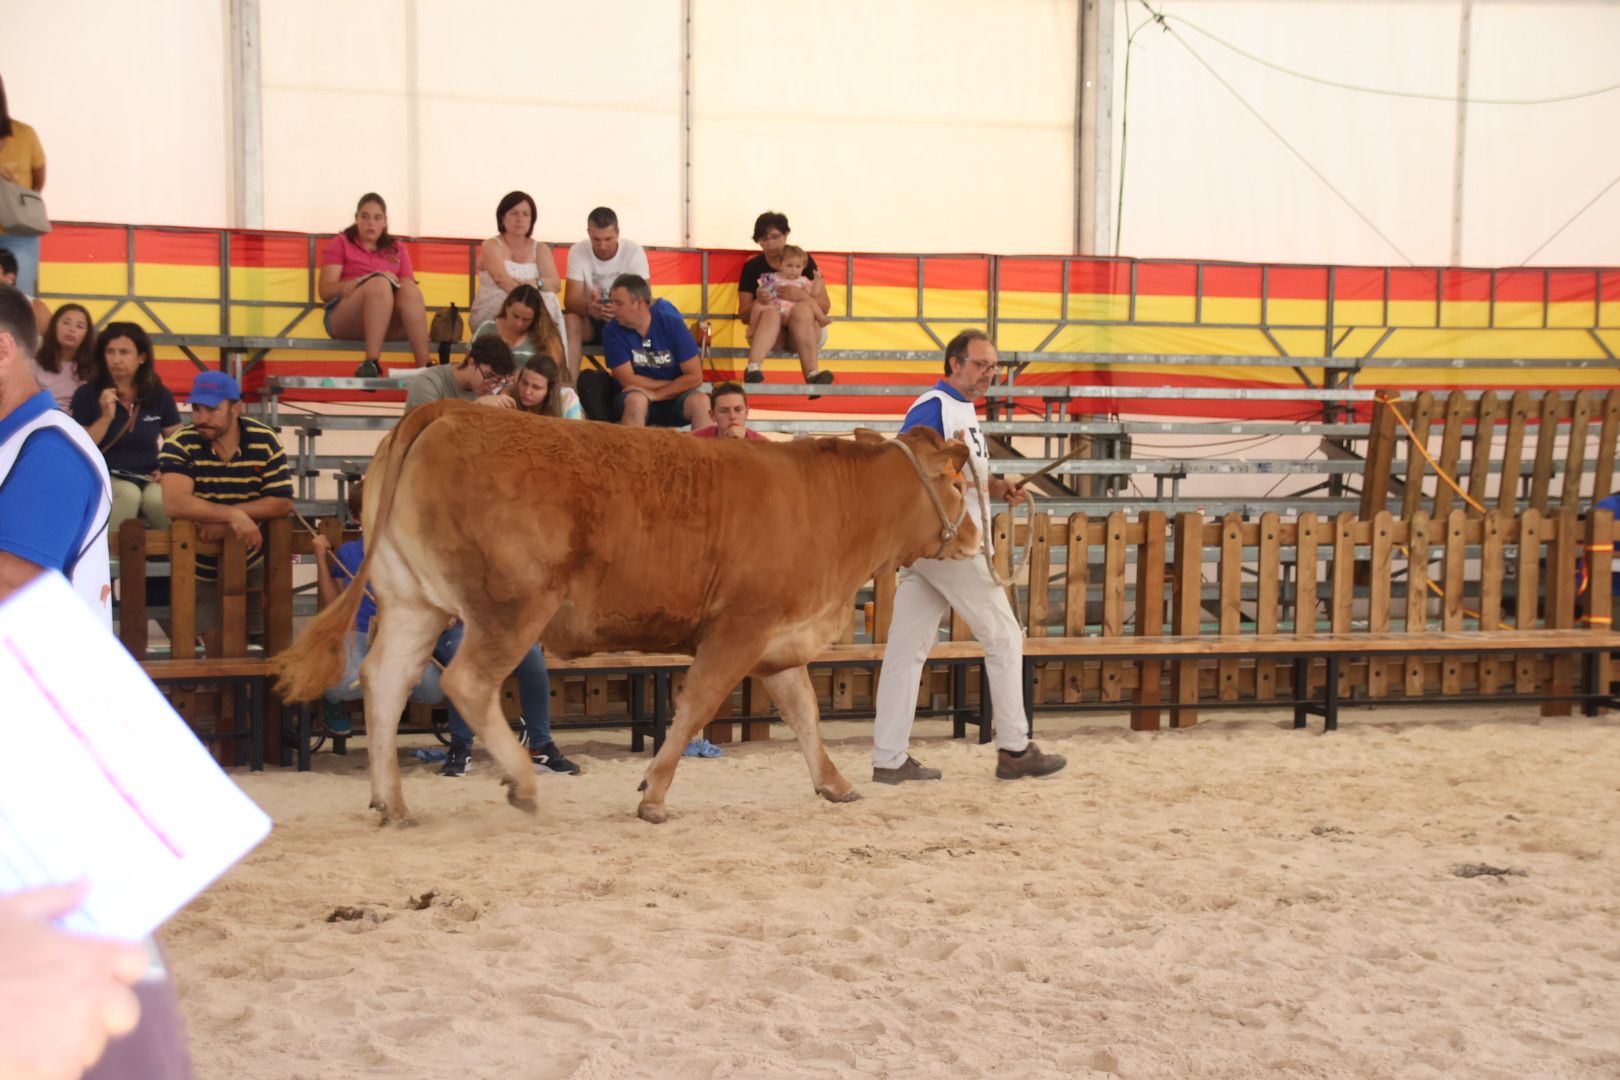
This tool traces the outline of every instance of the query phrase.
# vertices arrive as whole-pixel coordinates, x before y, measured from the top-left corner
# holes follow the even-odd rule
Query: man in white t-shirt
[[[599,207],[589,212],[587,224],[588,239],[577,242],[570,248],[567,264],[564,304],[569,371],[576,382],[580,372],[584,343],[601,341],[602,326],[613,321],[614,313],[610,298],[613,283],[621,274],[632,274],[651,281],[649,266],[644,249],[634,241],[620,238],[617,215],[611,208]]]

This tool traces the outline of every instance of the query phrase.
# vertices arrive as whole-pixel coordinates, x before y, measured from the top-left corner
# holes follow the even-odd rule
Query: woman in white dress
[[[541,292],[543,302],[558,327],[562,328],[563,318],[558,297],[560,279],[552,252],[547,244],[532,237],[537,211],[535,201],[524,191],[512,191],[500,200],[496,212],[499,234],[482,242],[478,262],[477,289],[470,310],[470,325],[477,327],[496,316],[512,290],[522,284],[532,285]]]

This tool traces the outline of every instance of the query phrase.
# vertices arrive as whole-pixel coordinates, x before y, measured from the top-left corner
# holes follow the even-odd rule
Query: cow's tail
[[[356,573],[337,600],[318,614],[304,629],[291,646],[270,660],[270,669],[277,682],[278,695],[285,701],[312,701],[338,682],[344,674],[346,655],[342,642],[354,624],[358,610],[367,590],[371,562],[381,540],[391,510],[404,457],[424,429],[447,410],[437,404],[413,410],[386,439],[367,474],[365,503],[377,509],[366,527],[366,555]]]

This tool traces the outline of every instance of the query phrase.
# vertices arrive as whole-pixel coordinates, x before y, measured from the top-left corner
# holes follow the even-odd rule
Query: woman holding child
[[[107,531],[114,535],[123,521],[140,516],[151,529],[166,529],[171,522],[164,510],[158,468],[159,445],[182,425],[176,403],[156,374],[151,342],[144,329],[131,322],[111,322],[100,333],[93,350],[90,378],[74,393],[69,411],[102,451],[111,477],[112,507]]]
[[[768,210],[756,219],[753,236],[762,253],[745,262],[739,283],[738,318],[746,324],[750,350],[743,381],[750,383],[763,382],[762,362],[768,353],[781,347],[797,351],[806,384],[829,384],[835,379],[832,372],[819,369],[819,350],[824,343],[831,305],[824,282],[813,258],[786,243],[790,230],[786,215]]]
[[[380,195],[368,192],[359,199],[353,224],[330,240],[322,256],[318,295],[325,304],[324,325],[330,338],[364,339],[366,357],[355,373],[360,377],[374,377],[381,374],[379,359],[383,341],[408,340],[418,368],[429,365],[426,307],[404,244],[388,232],[386,204]]]

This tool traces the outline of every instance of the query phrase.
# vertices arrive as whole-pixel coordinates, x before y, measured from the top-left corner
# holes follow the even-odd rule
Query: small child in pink
[[[774,305],[785,320],[799,301],[782,298],[779,294],[779,289],[785,286],[795,286],[809,293],[812,282],[803,276],[809,260],[806,252],[797,246],[787,245],[781,249],[781,268],[777,271],[760,275],[758,285],[758,291],[760,298]],[[816,323],[822,327],[830,324],[830,317],[812,300],[805,300],[814,315]]]

